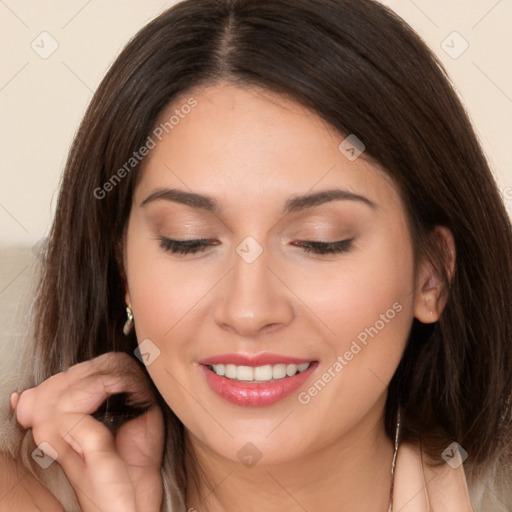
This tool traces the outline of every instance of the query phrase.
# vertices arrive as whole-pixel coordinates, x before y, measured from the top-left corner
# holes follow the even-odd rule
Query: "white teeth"
[[[231,364],[216,364],[212,366],[213,371],[220,376],[224,376],[230,379],[248,382],[266,382],[275,379],[275,380],[293,376],[298,372],[300,373],[304,371],[312,364],[309,362],[297,365],[292,363],[288,364],[265,365],[256,367],[244,366],[238,366]]]
[[[238,366],[237,368],[236,379],[242,381],[252,381],[254,372],[252,367],[246,366]]]
[[[266,366],[255,367],[254,370],[254,380],[261,381],[269,381],[273,378],[273,374],[272,365],[264,365]]]
[[[295,364],[288,364],[286,368],[286,373],[288,376],[292,376],[296,374],[297,372],[297,365]]]
[[[232,379],[236,379],[237,375],[237,370],[235,365],[231,364],[227,364],[226,366],[225,364],[225,377]]]
[[[286,375],[286,365],[284,364],[278,364],[273,366],[273,378],[276,379],[280,379],[285,377]]]
[[[224,376],[225,374],[225,365],[221,364],[216,364],[218,365],[213,365],[214,372],[218,375],[220,376]]]

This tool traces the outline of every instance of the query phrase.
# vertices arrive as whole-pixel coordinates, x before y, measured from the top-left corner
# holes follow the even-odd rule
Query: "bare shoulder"
[[[0,512],[15,512],[19,511],[28,512],[44,510],[46,512],[65,512],[62,506],[57,500],[34,476],[8,455],[0,453]]]

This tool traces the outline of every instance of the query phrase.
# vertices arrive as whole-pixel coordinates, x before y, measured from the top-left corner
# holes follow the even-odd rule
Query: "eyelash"
[[[208,239],[200,239],[180,241],[167,238],[160,238],[160,247],[164,250],[176,254],[192,254],[204,251],[209,246],[218,245],[218,242]],[[312,252],[319,255],[332,254],[347,252],[351,249],[354,238],[333,242],[304,241],[294,243],[308,253]]]

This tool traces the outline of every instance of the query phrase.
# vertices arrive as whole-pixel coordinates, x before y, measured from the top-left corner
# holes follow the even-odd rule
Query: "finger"
[[[155,400],[154,393],[150,384],[149,378],[141,368],[134,358],[123,352],[108,352],[88,361],[74,366],[65,372],[70,380],[70,384],[77,382],[79,378],[86,379],[97,376],[102,378],[102,391],[108,395],[124,392],[129,395],[131,403],[146,403],[149,407]]]
[[[154,402],[154,394],[148,377],[134,358],[125,353],[117,352],[109,352],[91,360],[92,365],[95,370],[94,374],[99,374],[105,376],[105,384],[106,388],[111,394],[117,392],[127,392],[132,399],[133,403]]]
[[[127,464],[127,470],[134,485],[136,498],[137,510],[159,510],[162,498],[163,488],[161,473],[164,445],[164,426],[163,415],[159,407],[155,404],[143,415],[123,425],[115,438],[118,453]]]
[[[164,439],[165,433],[163,416],[159,407],[155,404],[144,414],[124,424],[119,430],[115,438],[117,451],[122,459],[126,461],[129,465],[143,468],[152,467],[160,467],[163,457]]]
[[[108,428],[98,421],[93,418],[89,415],[72,415],[76,419],[67,430],[61,429],[59,433],[62,438],[80,457],[82,463],[88,466],[96,462],[96,457],[102,454],[112,453],[116,453],[114,437]]]
[[[41,448],[36,448],[34,459],[44,468],[49,466],[47,461],[49,456],[59,464],[68,478],[78,498],[81,508],[85,512],[101,510],[106,512],[121,510],[129,512],[135,512],[134,490],[130,480],[126,465],[115,451],[115,445],[112,434],[106,427],[88,415],[67,414],[54,425],[44,425],[33,430],[35,440]],[[47,462],[44,466],[41,462]]]
[[[18,399],[15,412],[18,423],[25,428],[29,428],[39,421],[39,414],[43,413],[43,418],[45,411],[52,411],[58,399],[64,393],[67,384],[63,376],[63,372],[50,377],[37,386],[25,390],[18,394]]]
[[[73,448],[73,452],[82,454],[78,459],[69,449],[59,462],[72,482],[77,494],[83,493],[81,501],[91,501],[102,510],[109,510],[114,500],[117,508],[124,510],[134,510],[134,491],[131,483],[126,465],[117,453],[113,436],[107,428],[89,415],[84,415],[68,432],[63,433],[63,438],[69,446]]]
[[[17,421],[23,428],[27,429],[31,427],[33,423],[33,414],[35,407],[35,401],[37,393],[36,388],[31,388],[26,390],[19,394],[15,400],[15,409],[14,413]]]
[[[37,426],[32,430],[34,441],[37,447],[33,454],[34,460],[39,463],[38,458],[49,457],[58,462],[71,479],[84,485],[84,476],[88,470],[98,471],[103,458],[112,461],[118,460],[119,465],[122,461],[117,455],[113,436],[109,429],[89,415],[81,414],[67,414],[57,418],[55,423]]]
[[[112,413],[122,415],[126,413],[134,413],[139,414],[156,402],[156,398],[148,384],[140,380],[134,380],[132,374],[114,375],[94,374],[74,382],[67,388],[65,393],[59,395],[57,407],[60,411],[91,414],[97,412],[101,405],[112,395],[120,395],[115,399],[111,399],[103,414]],[[145,392],[140,390],[146,388]]]
[[[65,372],[53,376],[34,388],[27,389],[18,395],[16,406],[16,415],[18,423],[25,428],[31,428],[34,424],[51,421],[55,409],[65,412],[78,413],[92,413],[112,394],[124,392],[128,394],[130,403],[148,406],[155,402],[155,398],[147,377],[131,357],[126,354],[116,353],[107,353],[94,359],[74,366]],[[12,403],[17,400],[13,396]]]
[[[16,408],[16,406],[18,402],[19,397],[19,393],[15,392],[13,392],[10,396],[10,408],[11,412],[14,412]]]
[[[69,385],[65,386],[65,379],[63,375],[58,374],[49,379],[38,386],[23,391],[18,397],[15,412],[18,423],[24,428],[32,428],[45,423],[55,423],[57,418],[67,413],[76,413],[87,414],[96,410],[108,395],[102,383],[102,377],[98,376],[71,382]]]

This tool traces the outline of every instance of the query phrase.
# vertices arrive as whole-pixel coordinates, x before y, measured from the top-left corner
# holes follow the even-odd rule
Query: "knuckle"
[[[67,434],[74,442],[79,444],[83,451],[86,453],[101,451],[107,451],[112,449],[113,441],[112,433],[103,425],[95,420],[91,417],[86,417],[80,427],[72,430]]]
[[[92,360],[86,360],[75,364],[66,369],[62,374],[68,380],[74,380],[84,375],[85,374],[89,373],[93,365]]]

